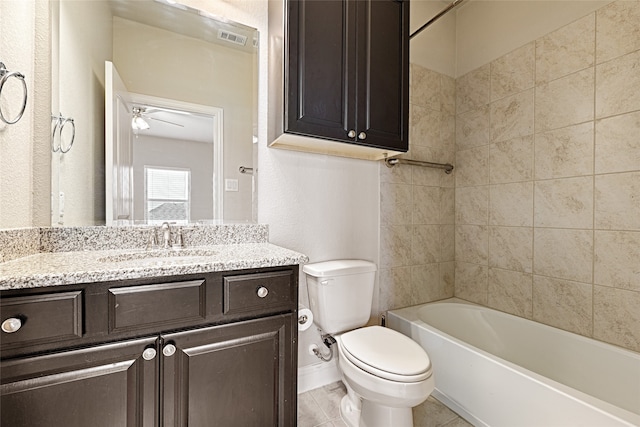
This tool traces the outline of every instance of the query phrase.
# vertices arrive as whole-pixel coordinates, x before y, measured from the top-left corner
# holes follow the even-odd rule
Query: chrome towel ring
[[[52,115],[51,117],[54,122],[53,128],[51,136],[51,148],[53,152],[60,152],[63,154],[67,153],[71,148],[75,140],[76,128],[75,123],[73,118],[65,118],[61,113],[57,116]],[[63,129],[69,122],[72,130],[71,138],[68,145],[64,146],[63,144],[62,137]],[[56,146],[55,138],[56,140],[56,130],[59,137],[59,142]]]
[[[4,115],[0,107],[0,120],[5,123],[9,125],[17,123],[22,117],[25,111],[27,103],[27,87],[24,75],[17,71],[9,72],[5,67],[4,63],[0,62],[0,98],[2,95],[2,91],[5,83],[12,77],[16,78],[22,82],[23,91],[24,95],[22,107],[21,107],[20,111],[16,117],[12,119],[7,119]]]

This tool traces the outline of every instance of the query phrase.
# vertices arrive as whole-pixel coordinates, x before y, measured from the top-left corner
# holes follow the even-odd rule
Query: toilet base
[[[345,395],[341,400],[340,409],[340,416],[348,427],[413,427],[413,419],[412,408],[403,408],[391,407],[378,404],[365,400],[361,400],[361,409],[350,399],[349,395]]]
[[[361,409],[354,404],[349,395],[345,395],[342,399],[340,405],[340,414],[342,419],[348,427],[359,427],[360,423]]]

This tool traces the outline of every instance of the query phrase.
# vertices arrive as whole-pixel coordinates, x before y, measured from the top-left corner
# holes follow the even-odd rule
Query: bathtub
[[[386,325],[412,338],[423,346],[433,363],[435,386],[433,396],[476,426],[545,426],[595,426],[640,426],[640,354],[555,328],[487,308],[454,299],[389,311],[386,318]]]

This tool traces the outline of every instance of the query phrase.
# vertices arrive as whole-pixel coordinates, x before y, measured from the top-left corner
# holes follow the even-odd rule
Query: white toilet
[[[304,265],[302,270],[306,275],[311,310],[314,314],[314,321],[325,334],[332,335],[337,343],[339,358],[338,363],[348,394],[342,399],[340,411],[343,419],[349,427],[413,427],[412,408],[425,401],[434,389],[434,384],[429,357],[420,345],[399,332],[379,326],[362,327],[368,322],[370,316],[376,268],[374,263],[361,260],[335,260]]]

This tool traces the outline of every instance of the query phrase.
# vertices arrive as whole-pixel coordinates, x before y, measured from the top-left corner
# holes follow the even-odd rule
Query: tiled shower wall
[[[457,79],[456,84],[455,296],[640,352],[640,1],[616,1],[585,17],[509,53]],[[435,287],[440,292],[448,288]]]
[[[381,165],[381,212],[379,284],[378,307],[380,311],[428,302],[454,296],[454,176],[445,174],[442,170],[403,165],[398,165],[391,168]],[[412,64],[410,84],[410,151],[405,157],[424,161],[453,163],[455,155],[455,79]]]

